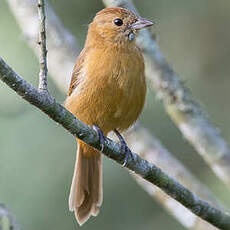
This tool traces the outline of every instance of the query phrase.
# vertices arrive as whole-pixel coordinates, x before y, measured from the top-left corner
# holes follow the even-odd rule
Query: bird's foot
[[[118,130],[115,129],[114,132],[117,136],[120,142],[121,148],[121,153],[125,155],[125,158],[122,166],[125,167],[128,161],[129,156],[130,157],[132,158],[132,154],[131,150],[130,150],[121,134],[120,134]]]
[[[105,142],[106,137],[104,135],[102,131],[98,126],[94,125],[92,126],[95,131],[97,132],[100,143],[101,150],[100,151],[102,152],[104,150]]]

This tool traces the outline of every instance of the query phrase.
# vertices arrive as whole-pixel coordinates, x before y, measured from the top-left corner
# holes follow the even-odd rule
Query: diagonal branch
[[[182,163],[177,160],[157,139],[153,138],[149,131],[146,129],[138,125],[134,126],[134,130],[129,130],[125,136],[128,144],[131,145],[133,149],[138,152],[140,156],[159,167],[167,173],[175,178],[189,189],[199,196],[222,210],[225,209],[216,199],[206,186],[202,184],[184,167]],[[177,202],[171,197],[164,193],[154,185],[149,183],[138,175],[131,173],[131,174],[137,182],[151,197],[156,198],[163,207],[179,222],[187,229],[204,230],[212,230],[217,229],[201,219],[192,213],[187,209]]]
[[[195,102],[189,89],[185,87],[179,77],[174,71],[170,65],[168,65],[155,41],[152,38],[150,32],[146,30],[140,32],[138,44],[145,56],[147,72],[147,76],[153,84],[152,84],[156,91],[159,98],[163,100],[167,112],[178,127],[183,135],[206,161],[218,177],[226,183],[230,188],[230,147],[222,137],[217,129],[210,122],[206,117],[197,102]],[[135,7],[131,0],[103,0],[106,6],[118,6],[130,9],[136,11]]]
[[[166,193],[186,207],[195,214],[218,228],[225,230],[230,230],[230,215],[212,206],[199,198],[186,188],[174,179],[166,174],[159,168],[153,164],[143,159],[133,152],[131,157],[128,158],[126,167],[142,177],[146,180],[156,185]],[[100,150],[100,142],[96,132],[90,127],[79,120],[61,105],[57,103],[53,97],[48,94],[42,94],[30,84],[25,81],[17,74],[0,58],[0,79],[4,82],[25,100],[32,104],[48,115],[52,119],[64,127],[68,131],[75,136],[96,149]],[[108,157],[114,160],[119,164],[123,164],[125,156],[120,153],[120,146],[116,143],[108,138],[106,138],[103,153]]]

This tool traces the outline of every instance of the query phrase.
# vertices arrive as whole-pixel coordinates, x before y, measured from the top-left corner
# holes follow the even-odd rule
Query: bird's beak
[[[135,23],[131,24],[131,29],[137,30],[141,30],[140,29],[154,25],[155,23],[146,19],[142,18],[138,18],[138,19]]]

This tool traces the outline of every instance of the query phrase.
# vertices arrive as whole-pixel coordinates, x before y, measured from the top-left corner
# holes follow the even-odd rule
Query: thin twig
[[[160,188],[166,193],[186,207],[195,214],[215,226],[225,230],[230,230],[230,215],[212,206],[199,198],[186,188],[174,179],[166,174],[159,168],[153,164],[143,159],[133,152],[127,162],[126,168],[131,170],[149,182],[154,184]],[[15,91],[23,98],[38,108],[45,113],[52,119],[63,126],[69,132],[89,145],[99,150],[101,149],[99,139],[96,132],[90,127],[79,120],[61,105],[57,103],[53,97],[48,94],[42,94],[18,75],[0,58],[0,79]],[[105,138],[105,147],[102,153],[113,160],[122,165],[125,159],[125,155],[120,153],[120,146],[109,138]]]
[[[62,91],[67,92],[70,82],[71,75],[76,58],[79,53],[79,50],[77,42],[74,36],[66,29],[61,21],[47,1],[46,2],[46,24],[48,29],[46,35],[47,33],[47,42],[49,45],[49,50],[48,54],[49,60],[48,65],[50,76]],[[37,32],[39,28],[39,22],[37,18],[37,0],[7,0],[9,7],[13,13],[23,33],[23,37],[38,57],[40,54],[37,43]]]
[[[145,30],[140,32],[139,40],[137,41],[139,46],[142,50],[145,56],[147,75],[156,91],[159,98],[163,100],[166,110],[172,119],[177,125],[183,135],[196,150],[206,161],[218,177],[222,180],[230,187],[230,148],[226,141],[223,139],[218,130],[206,117],[197,102],[193,98],[189,89],[185,87],[179,77],[168,63],[167,63],[155,41],[152,37],[149,31]],[[118,6],[130,9],[137,12],[134,5],[131,0],[103,0],[106,6],[112,6],[116,7]]]
[[[47,71],[48,73],[47,64],[47,55],[46,40],[46,36],[45,17],[46,19],[45,12],[45,7],[44,0],[38,0],[38,5],[37,3],[38,11],[40,28],[39,29],[39,39],[38,43],[40,47],[40,59],[39,57],[40,63],[39,81],[39,85],[38,89],[40,90],[47,91]]]

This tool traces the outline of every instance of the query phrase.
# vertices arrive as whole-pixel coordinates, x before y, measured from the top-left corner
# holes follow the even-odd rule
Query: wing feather
[[[78,85],[82,79],[82,77],[86,77],[85,76],[81,74],[82,68],[83,68],[86,55],[87,51],[86,49],[83,49],[77,59],[76,63],[75,63],[73,71],[70,85],[68,93],[68,96],[70,96],[74,90]]]

